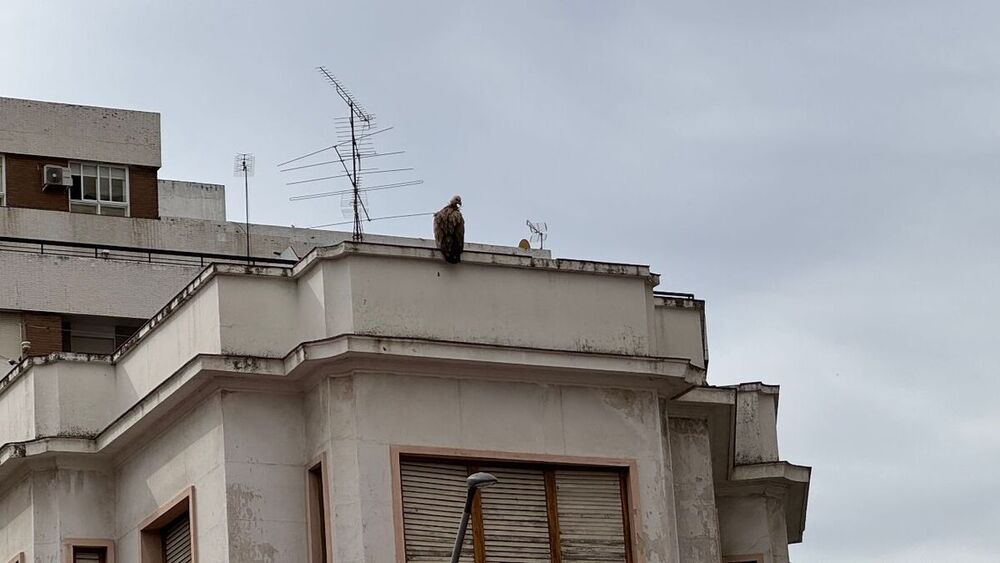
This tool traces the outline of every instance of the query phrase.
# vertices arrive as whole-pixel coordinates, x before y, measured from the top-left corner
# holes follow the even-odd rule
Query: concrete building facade
[[[789,544],[803,539],[810,470],[779,459],[776,427],[779,388],[762,383],[709,386],[705,303],[691,295],[656,291],[660,279],[645,266],[553,258],[548,251],[468,243],[461,265],[445,264],[429,240],[371,236],[355,243],[347,233],[255,225],[249,261],[242,227],[226,221],[222,186],[159,180],[159,115],[0,98],[0,150],[5,198],[0,207],[0,354],[11,361],[0,387],[0,561],[371,563],[448,561],[465,496],[465,476],[487,470],[500,479],[477,499],[462,562],[787,562]],[[46,165],[64,168],[72,180],[47,186]]]

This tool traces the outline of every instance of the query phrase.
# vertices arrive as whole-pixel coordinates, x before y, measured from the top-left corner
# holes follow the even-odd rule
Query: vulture
[[[460,210],[462,203],[461,197],[457,195],[451,198],[449,204],[433,215],[433,227],[435,240],[442,254],[447,262],[452,264],[459,263],[464,245],[464,235],[465,229],[463,217]]]

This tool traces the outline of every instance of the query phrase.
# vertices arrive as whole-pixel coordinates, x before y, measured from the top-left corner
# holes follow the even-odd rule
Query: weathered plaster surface
[[[764,555],[764,563],[789,563],[788,554],[785,515],[785,508],[780,491],[763,489],[756,492],[719,496],[718,501],[723,556],[760,553]]]
[[[719,525],[715,498],[708,424],[705,420],[689,418],[669,418],[669,427],[674,490],[677,515],[677,524],[681,561],[688,563],[719,563],[721,556]]]
[[[223,185],[171,180],[158,180],[158,209],[161,217],[169,217],[195,219],[222,222],[226,221],[225,189]]]
[[[116,518],[115,527],[120,561],[140,561],[136,551],[139,545],[138,524],[193,484],[196,493],[195,510],[200,561],[228,562],[228,535],[222,397],[217,394],[193,407],[161,433],[152,435],[137,451],[131,452],[116,470]]]
[[[0,493],[0,557],[4,560],[11,559],[19,552],[24,551],[29,561],[33,561],[34,549],[34,518],[31,501],[31,476],[21,476],[12,482],[4,483]]]
[[[777,442],[776,419],[777,408],[775,387],[756,384],[741,384],[737,389],[735,412],[736,419],[735,434],[735,463],[738,465],[774,462],[779,460]]]
[[[297,394],[274,395],[224,391],[221,396],[224,426],[227,519],[230,562],[297,563],[307,561],[306,544],[305,467],[305,430],[301,396]]]

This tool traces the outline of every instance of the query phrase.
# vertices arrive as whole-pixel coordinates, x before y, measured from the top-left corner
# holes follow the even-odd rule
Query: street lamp
[[[488,473],[478,472],[467,478],[467,497],[463,514],[460,526],[452,552],[451,563],[458,563],[468,524],[471,513],[473,501],[477,491],[482,488],[492,486],[498,482],[497,478]]]

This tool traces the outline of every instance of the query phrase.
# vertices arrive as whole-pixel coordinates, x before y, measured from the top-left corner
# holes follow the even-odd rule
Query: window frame
[[[7,207],[6,184],[6,178],[7,168],[5,156],[4,154],[0,154],[0,207]]]
[[[66,190],[70,212],[81,213],[73,210],[73,206],[82,206],[93,207],[98,215],[105,215],[102,210],[104,207],[124,210],[124,217],[130,217],[130,171],[128,166],[110,163],[72,160],[67,163],[71,171],[71,176],[75,176],[72,171],[75,166],[79,166],[81,174],[81,199],[72,198],[72,186],[68,186]],[[124,173],[123,202],[107,201],[101,200],[100,171],[102,167],[110,169],[122,169]],[[83,166],[93,166],[97,170],[95,178],[96,200],[83,199],[82,188]],[[116,215],[106,215],[107,216],[118,216]]]
[[[307,466],[306,472],[307,518],[307,537],[309,553],[308,558],[309,563],[333,563],[332,516],[327,455],[325,451],[311,461]],[[316,557],[315,546],[317,532],[323,535],[321,539],[325,542],[325,559]],[[313,520],[318,512],[321,516],[322,522],[322,530],[317,531],[317,523]],[[315,480],[318,476],[319,482],[319,489],[317,492]],[[322,496],[317,503],[317,495]]]
[[[16,554],[8,563],[26,563],[26,558],[25,553],[22,551]]]
[[[139,525],[139,551],[140,563],[163,563],[163,548],[161,536],[161,529],[173,522],[184,513],[188,514],[191,539],[191,563],[198,563],[197,534],[194,486],[190,486],[169,502],[160,507]]]
[[[97,538],[74,538],[72,539],[65,539],[63,543],[64,549],[64,563],[74,563],[75,551],[76,548],[83,548],[88,549],[90,548],[105,549],[105,563],[115,563],[115,545],[114,540]]]
[[[406,563],[401,466],[402,461],[425,461],[443,463],[460,463],[472,466],[499,465],[547,470],[562,470],[569,469],[618,471],[621,479],[626,562],[637,563],[639,524],[637,467],[635,459],[587,457],[540,454],[525,454],[510,452],[393,445],[390,450],[396,563]],[[473,517],[470,521],[469,534],[482,533],[481,511],[481,495],[476,495]],[[546,480],[547,488],[553,485]]]

